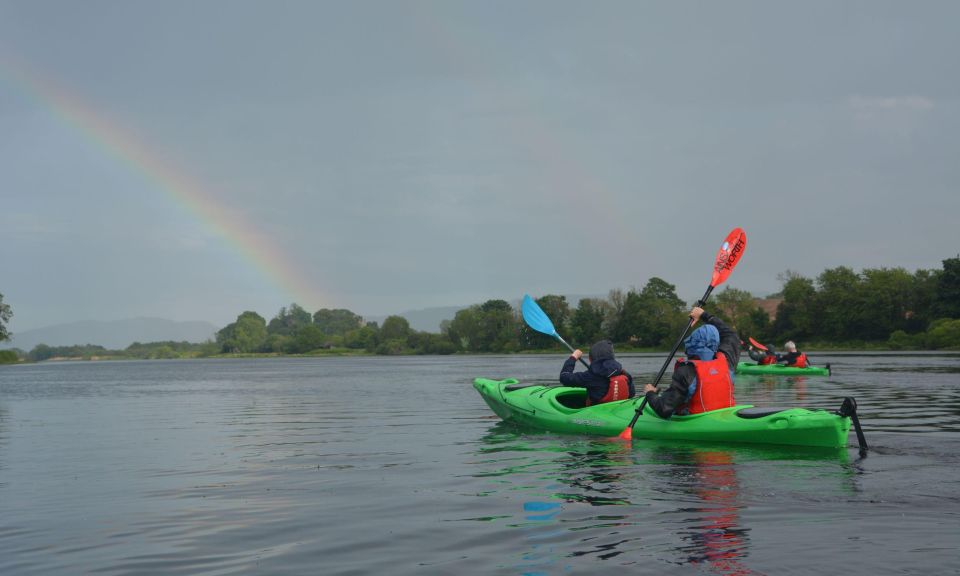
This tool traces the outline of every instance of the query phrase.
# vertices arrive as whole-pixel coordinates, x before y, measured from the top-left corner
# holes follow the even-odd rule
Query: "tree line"
[[[742,338],[752,337],[765,343],[781,343],[790,338],[806,348],[826,347],[912,349],[960,349],[960,257],[944,260],[942,269],[909,271],[902,268],[863,269],[859,273],[848,267],[831,268],[812,279],[790,271],[781,274],[782,291],[768,297],[780,300],[772,320],[750,292],[730,287],[718,292],[705,307],[739,331]],[[557,349],[560,344],[526,326],[518,308],[499,298],[458,311],[453,319],[442,322],[438,333],[413,330],[406,319],[397,315],[387,317],[382,324],[367,322],[359,315],[347,309],[320,309],[312,314],[294,302],[268,320],[254,311],[245,311],[217,333],[214,340],[198,344],[180,342],[135,343],[123,351],[110,351],[98,346],[52,347],[40,344],[24,356],[35,361],[58,357],[172,358],[240,354],[309,354],[326,353],[415,354],[504,353]],[[536,300],[558,330],[572,345],[584,348],[601,339],[613,340],[622,350],[662,350],[670,347],[683,329],[691,305],[676,295],[675,285],[654,276],[642,288],[612,289],[605,298],[581,298],[574,307],[563,295],[546,294]],[[11,314],[0,298],[0,330]]]
[[[848,267],[829,268],[812,280],[789,270],[781,275],[782,291],[768,297],[780,300],[772,320],[750,292],[728,286],[713,297],[706,307],[738,330],[742,337],[777,343],[790,339],[814,347],[883,347],[895,349],[960,349],[960,257],[944,260],[942,269],[909,271],[902,268],[863,269],[859,273]],[[405,318],[390,315],[380,327],[347,310],[322,309],[312,315],[294,303],[283,309],[269,322],[254,312],[245,312],[216,335],[222,353],[253,352],[306,353],[320,348],[361,350],[378,354],[508,353],[559,348],[558,342],[525,326],[519,310],[505,300],[493,299],[459,311],[452,320],[442,322],[439,334],[412,330]],[[611,290],[606,298],[584,298],[573,305],[562,295],[546,294],[536,300],[561,334],[572,344],[584,348],[601,339],[609,339],[626,349],[662,350],[670,347],[685,326],[690,305],[677,295],[674,284],[654,276],[641,288]]]

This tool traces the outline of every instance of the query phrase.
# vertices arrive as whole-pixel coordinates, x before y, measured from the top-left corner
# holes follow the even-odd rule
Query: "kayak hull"
[[[688,416],[675,416],[668,420],[658,417],[648,405],[633,427],[632,437],[682,441],[810,446],[835,448],[846,446],[851,420],[830,411],[799,408],[757,408],[750,405],[737,406]],[[627,427],[642,399],[637,398],[585,407],[586,389],[560,386],[524,385],[514,379],[496,380],[476,378],[473,385],[491,409],[503,420],[525,427],[553,432],[615,437]]]
[[[757,375],[781,375],[788,376],[805,375],[828,376],[832,373],[829,364],[824,367],[814,366],[803,368],[779,365],[759,365],[755,363],[743,362],[738,362],[735,372],[736,374]]]

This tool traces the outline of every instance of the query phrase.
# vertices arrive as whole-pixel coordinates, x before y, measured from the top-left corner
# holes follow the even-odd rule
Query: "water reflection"
[[[684,492],[691,497],[688,504],[678,509],[683,526],[678,531],[683,541],[677,548],[682,563],[697,565],[706,564],[712,572],[728,575],[757,573],[743,564],[750,551],[749,528],[743,526],[740,513],[744,507],[740,499],[740,487],[735,468],[733,454],[726,450],[694,450],[665,451],[665,459],[672,460],[672,465],[662,470],[664,480],[679,491]]]
[[[697,565],[716,574],[759,574],[748,564],[752,552],[751,527],[741,514],[747,507],[740,476],[746,472],[755,491],[757,486],[774,485],[767,493],[801,491],[823,498],[856,493],[856,465],[849,462],[848,450],[768,446],[708,445],[647,441],[626,443],[615,440],[556,435],[518,429],[502,422],[490,428],[477,448],[474,477],[496,482],[484,496],[494,496],[507,508],[505,528],[522,531],[524,545],[511,567],[523,574],[549,574],[569,571],[584,561],[605,561],[621,566]]]
[[[809,399],[808,388],[811,384],[810,377],[801,375],[782,376],[760,375],[738,375],[735,384],[738,403],[759,405],[764,406],[775,405],[793,406],[806,404]]]

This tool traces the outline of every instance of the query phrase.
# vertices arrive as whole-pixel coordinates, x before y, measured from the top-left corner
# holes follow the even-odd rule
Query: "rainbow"
[[[59,120],[77,130],[114,158],[130,167],[152,185],[193,216],[207,231],[220,238],[248,262],[274,286],[284,292],[284,296],[308,309],[319,304],[322,299],[301,266],[267,233],[251,223],[241,212],[232,208],[205,183],[201,182],[151,148],[147,142],[86,103],[83,99],[37,69],[12,58],[9,51],[0,46],[0,80],[5,76],[32,100],[38,102]]]

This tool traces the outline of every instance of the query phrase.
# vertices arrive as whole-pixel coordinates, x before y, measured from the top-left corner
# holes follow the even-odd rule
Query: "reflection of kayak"
[[[799,408],[768,408],[741,405],[699,414],[661,419],[648,405],[633,428],[633,437],[675,440],[833,447],[845,447],[852,419],[837,412]],[[528,427],[553,432],[616,436],[629,424],[642,398],[637,398],[585,407],[586,390],[582,388],[519,383],[516,379],[496,380],[476,378],[474,386],[494,412],[504,420]]]
[[[736,369],[736,374],[749,374],[753,375],[757,374],[770,375],[822,375],[827,376],[831,374],[830,365],[828,364],[824,367],[812,366],[801,368],[774,364],[768,365],[759,365],[755,363],[743,362],[738,362]]]

